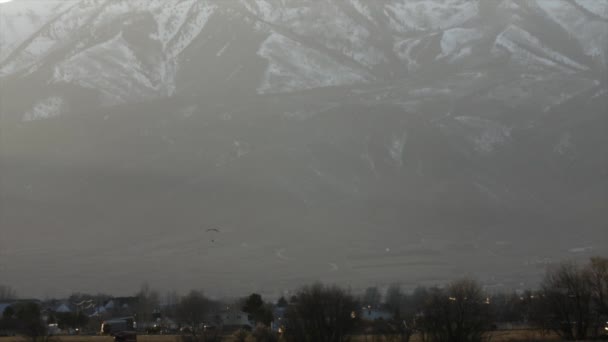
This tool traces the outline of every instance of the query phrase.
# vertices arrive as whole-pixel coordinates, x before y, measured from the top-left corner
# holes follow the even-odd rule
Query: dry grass
[[[558,341],[559,337],[554,334],[545,334],[538,330],[511,330],[509,331],[497,331],[489,333],[489,342],[517,342],[540,341]],[[59,337],[54,337],[48,342],[113,342],[112,337],[102,336],[63,336]],[[170,335],[138,335],[137,342],[179,342],[179,337]],[[353,338],[353,342],[360,342],[383,341],[376,337],[375,339],[371,336],[357,336]],[[0,342],[24,342],[25,340],[21,338],[9,337],[0,337]],[[412,336],[411,342],[421,342],[420,336]],[[227,336],[224,341],[229,342],[232,340]]]
[[[559,336],[551,333],[547,334],[539,330],[506,330],[502,331],[495,331],[488,333],[488,342],[519,342],[542,341],[556,341],[560,340]],[[353,338],[353,342],[384,342],[382,338],[369,336],[358,336]],[[409,342],[422,342],[422,339],[420,335],[413,335]]]
[[[513,330],[511,331],[500,331],[492,332],[490,336],[490,342],[514,342],[537,341],[557,341],[561,339],[557,334],[549,332],[545,332],[540,330]]]
[[[109,336],[58,336],[54,337],[50,337],[48,342],[113,342],[113,338]],[[139,342],[179,342],[179,336],[169,335],[138,335],[137,340]],[[0,337],[0,342],[26,342],[27,340],[23,338],[19,337]]]

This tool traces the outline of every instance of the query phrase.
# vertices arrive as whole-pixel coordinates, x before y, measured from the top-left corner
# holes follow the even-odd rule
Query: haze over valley
[[[608,255],[608,0],[473,1],[465,0],[321,0],[282,1],[278,0],[17,0],[0,5],[0,275],[23,296],[61,296],[76,291],[128,293],[145,281],[161,290],[201,288],[213,296],[251,293],[277,294],[315,280],[359,288],[400,282],[407,287],[440,284],[466,274],[480,280],[490,290],[534,287],[548,264],[566,259],[586,260],[592,255]]]

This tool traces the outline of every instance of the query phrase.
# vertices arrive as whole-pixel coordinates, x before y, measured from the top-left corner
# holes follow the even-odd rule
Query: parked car
[[[203,331],[213,331],[217,329],[217,326],[213,324],[207,323],[202,325]]]
[[[119,342],[136,342],[137,338],[136,328],[136,324],[133,317],[126,317],[122,318],[118,318],[107,320],[102,322],[101,327],[100,334],[105,335],[109,335],[114,337],[114,341]]]
[[[137,335],[135,331],[123,331],[113,334],[114,340],[116,342],[136,342],[137,340]]]

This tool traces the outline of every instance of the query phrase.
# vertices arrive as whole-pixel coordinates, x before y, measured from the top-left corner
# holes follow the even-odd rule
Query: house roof
[[[55,312],[62,313],[68,313],[73,311],[65,304],[61,304],[56,308]]]
[[[4,312],[6,308],[10,307],[13,303],[0,303],[0,314],[1,316]]]

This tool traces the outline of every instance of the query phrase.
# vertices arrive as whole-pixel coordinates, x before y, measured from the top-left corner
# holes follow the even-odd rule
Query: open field
[[[489,341],[496,342],[539,341],[556,341],[560,339],[555,334],[544,334],[540,331],[536,330],[507,330],[492,332]],[[110,337],[104,336],[61,336],[54,337],[48,342],[111,342],[114,340]],[[138,342],[179,342],[181,337],[173,335],[138,335]],[[360,335],[354,338],[353,342],[381,341],[380,339],[369,336]],[[27,340],[17,337],[0,337],[0,342],[23,342]],[[420,336],[413,336],[410,342],[421,342]],[[230,342],[231,337],[226,337],[223,341]]]

